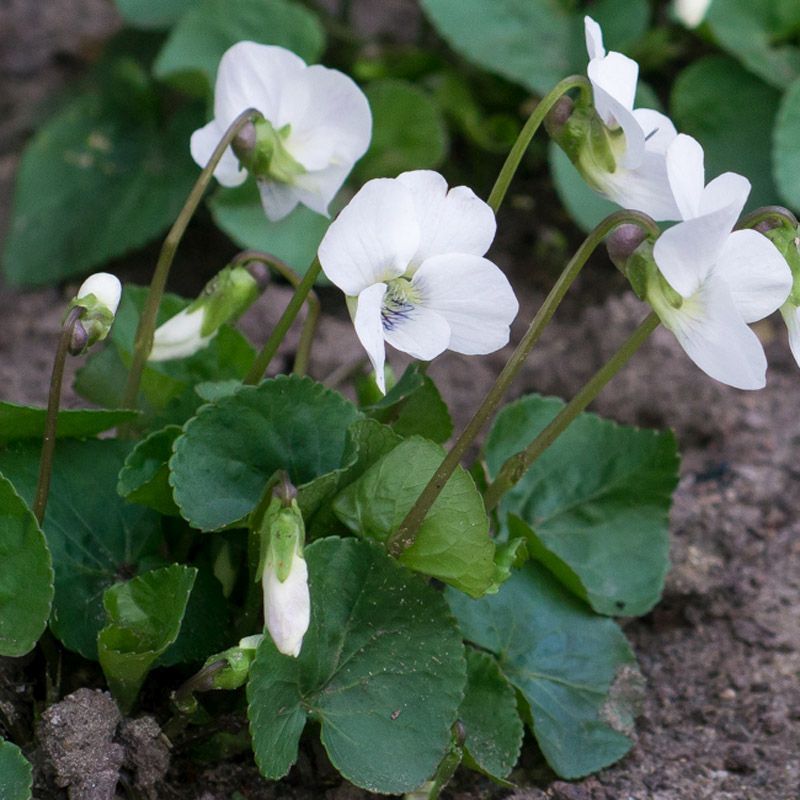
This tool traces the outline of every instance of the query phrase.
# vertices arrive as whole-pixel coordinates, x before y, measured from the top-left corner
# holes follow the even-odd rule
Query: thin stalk
[[[532,464],[555,440],[588,405],[639,348],[659,324],[659,317],[652,311],[607,363],[606,362],[559,413],[525,449],[511,456],[502,466],[496,478],[487,488],[484,494],[484,500],[487,513],[495,508],[502,496],[522,478]]]
[[[644,214],[632,211],[618,211],[606,218],[592,231],[569,262],[532,320],[528,329],[478,409],[436,471],[399,527],[387,540],[387,549],[392,555],[398,555],[413,544],[420,526],[428,512],[476,436],[496,411],[503,397],[573,282],[594,250],[611,231],[620,225],[628,223],[639,225],[652,235],[657,236],[659,229],[653,220]]]
[[[254,362],[244,380],[244,384],[257,384],[265,373],[285,336],[310,292],[321,270],[320,260],[316,257],[296,288],[295,292],[275,327]],[[310,342],[304,343],[301,335],[301,346],[310,347]]]
[[[798,221],[796,217],[789,209],[775,205],[758,208],[741,219],[736,226],[737,229],[755,228],[760,223],[769,220],[778,220],[783,224],[788,225],[793,228],[798,227]]]
[[[307,314],[303,324],[293,369],[293,373],[299,375],[305,375],[308,368],[313,340],[321,310],[320,302],[316,292],[310,289],[305,300],[307,307]],[[234,258],[233,263],[245,264],[251,261],[260,261],[279,274],[297,291],[301,283],[301,277],[283,261],[269,254],[253,250],[245,250]]]
[[[139,322],[135,338],[131,365],[122,401],[122,408],[135,408],[143,369],[151,350],[158,311],[175,254],[188,224],[202,199],[222,156],[243,128],[261,114],[257,110],[250,108],[241,113],[229,127],[213,152],[208,163],[199,176],[176,220],[163,243]]]
[[[42,447],[38,480],[33,508],[34,514],[40,526],[44,519],[51,479],[56,437],[56,433],[64,369],[75,325],[87,309],[81,306],[75,306],[70,311],[63,324],[55,356],[51,377]]]
[[[549,112],[561,97],[569,91],[578,88],[587,100],[591,101],[591,85],[585,76],[574,75],[563,79],[547,94],[538,103],[528,119],[513,146],[499,174],[488,200],[488,204],[496,214],[503,201],[509,186],[533,137]]]

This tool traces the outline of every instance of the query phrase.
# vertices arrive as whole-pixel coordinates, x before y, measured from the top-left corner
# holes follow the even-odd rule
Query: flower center
[[[400,276],[387,282],[387,290],[384,296],[381,311],[381,319],[384,330],[392,330],[398,322],[404,319],[408,319],[415,306],[419,305],[421,298],[419,290],[413,286],[410,280]]]

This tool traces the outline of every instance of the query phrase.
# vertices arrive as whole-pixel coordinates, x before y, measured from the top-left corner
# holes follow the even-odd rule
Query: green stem
[[[476,412],[427,484],[399,527],[387,540],[387,548],[395,557],[412,545],[423,520],[476,436],[496,411],[502,398],[568,290],[592,253],[608,233],[620,225],[628,223],[639,225],[652,235],[657,237],[659,230],[653,219],[636,211],[618,211],[606,218],[591,232],[567,265],[531,322],[530,326]]]
[[[316,292],[310,289],[305,300],[307,307],[307,314],[303,324],[293,369],[294,374],[301,375],[307,374],[313,340],[321,310],[320,302]],[[260,261],[280,275],[297,291],[302,281],[301,277],[287,264],[276,257],[269,254],[254,250],[245,250],[234,258],[233,263],[245,264],[251,261]]]
[[[742,218],[736,226],[737,229],[755,228],[760,223],[772,219],[779,220],[782,224],[787,225],[792,228],[797,228],[798,224],[797,218],[789,209],[775,205],[759,208]]]
[[[487,488],[484,494],[485,507],[488,512],[495,508],[502,496],[520,480],[534,461],[542,454],[599,393],[614,375],[619,371],[659,324],[659,317],[652,311],[606,364],[602,366],[559,413],[538,435],[525,449],[513,455],[504,463],[495,479]]]
[[[591,101],[591,85],[585,76],[573,75],[562,80],[546,95],[538,103],[528,119],[513,146],[500,172],[487,202],[496,214],[505,196],[509,186],[533,137],[549,112],[561,97],[569,91],[576,88],[580,90],[587,102]]]
[[[176,220],[163,243],[139,322],[135,338],[131,365],[122,401],[122,408],[135,408],[142,374],[151,349],[158,311],[174,256],[190,220],[194,214],[210,183],[215,169],[224,153],[245,126],[261,115],[257,110],[250,108],[239,114],[229,127],[213,152],[208,163],[199,176]]]
[[[265,373],[285,336],[310,292],[321,270],[320,261],[316,257],[296,288],[295,292],[275,327],[254,362],[244,380],[244,384],[257,384]],[[301,335],[301,347],[310,347],[310,341],[304,342]],[[300,348],[298,348],[298,358],[300,354]]]
[[[72,338],[75,325],[87,309],[81,306],[75,306],[70,311],[63,324],[55,356],[51,377],[45,426],[40,461],[40,467],[33,509],[34,514],[40,526],[43,522],[48,498],[56,439],[56,433],[64,369]]]

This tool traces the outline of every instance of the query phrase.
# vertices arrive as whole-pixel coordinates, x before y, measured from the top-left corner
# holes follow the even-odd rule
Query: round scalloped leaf
[[[495,659],[490,654],[469,648],[466,652],[467,662],[467,686],[458,716],[464,726],[466,734],[464,745],[468,756],[479,770],[496,779],[505,779],[516,763],[521,749],[524,730],[522,721],[517,710],[516,692],[502,673]]]
[[[184,516],[193,526],[205,530],[216,530],[241,520],[256,506],[267,482],[276,470],[286,469],[293,484],[299,486],[340,467],[344,452],[348,425],[363,416],[354,405],[338,394],[307,378],[281,376],[254,387],[244,386],[234,394],[204,408],[186,425],[184,434],[176,440],[170,466],[170,478],[175,500]]]
[[[499,593],[475,601],[448,588],[446,595],[466,639],[495,654],[506,678],[520,691],[531,712],[533,733],[549,765],[562,777],[572,780],[596,771],[620,759],[632,746],[633,721],[641,701],[643,682],[630,647],[620,629],[611,619],[597,616],[582,602],[571,595],[539,564],[528,563],[501,586]]]
[[[172,491],[168,481],[169,472],[168,463],[172,453],[172,446],[175,440],[181,433],[181,426],[171,425],[154,432],[137,443],[133,450],[129,453],[119,474],[117,489],[120,496],[131,502],[152,508],[162,514],[178,516],[179,512],[172,496]]]
[[[129,443],[107,440],[61,440],[56,447],[52,480],[43,529],[51,553],[55,578],[55,590],[50,627],[65,646],[88,658],[97,658],[96,637],[106,621],[102,603],[103,592],[123,576],[131,576],[164,563],[158,553],[161,537],[159,517],[151,511],[125,502],[116,492],[117,474],[130,447]],[[41,446],[37,443],[18,443],[0,452],[0,471],[11,479],[22,497],[30,503],[35,495]]]
[[[10,742],[0,740],[0,799],[5,800],[30,800],[32,796],[32,767],[17,746]]]
[[[115,410],[95,409],[65,409],[58,412],[56,436],[60,438],[80,438],[91,437],[124,423],[133,421],[137,416],[137,411],[120,409]],[[43,436],[47,409],[0,401],[0,441],[4,442],[30,438],[39,439]]]
[[[668,516],[672,492],[677,484],[679,459],[673,434],[626,427],[585,412],[550,446],[502,501],[501,510],[518,516],[526,525],[511,527],[511,534],[525,537],[531,556],[543,562],[566,586],[585,599],[600,613],[611,615],[636,615],[645,613],[658,601],[669,565]],[[495,420],[485,446],[487,463],[491,476],[495,476],[506,459],[526,446],[552,419],[564,405],[561,400],[531,394],[506,407]]]
[[[368,790],[394,794],[413,790],[432,775],[448,748],[466,678],[462,640],[441,594],[386,555],[382,548],[352,538],[317,540],[306,549],[311,597],[311,622],[298,659],[280,654],[266,635],[251,670],[248,691],[250,728],[256,760],[264,776],[274,779],[284,776],[297,759],[299,739],[308,718],[319,722],[321,739],[333,764],[349,781]]]
[[[22,656],[33,648],[46,627],[54,592],[50,553],[43,534],[33,514],[8,480],[0,476],[0,577],[0,656]]]

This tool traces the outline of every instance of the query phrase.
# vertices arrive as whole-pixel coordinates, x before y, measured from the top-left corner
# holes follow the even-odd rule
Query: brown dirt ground
[[[649,684],[634,751],[616,765],[576,784],[557,781],[542,768],[531,743],[513,777],[521,788],[513,793],[460,774],[446,796],[454,800],[502,797],[524,800],[792,800],[800,798],[800,474],[796,456],[800,442],[800,374],[790,356],[779,320],[759,326],[771,363],[768,388],[753,394],[719,386],[696,370],[666,331],[660,329],[592,405],[595,411],[627,423],[675,428],[684,455],[681,477],[672,514],[673,566],[661,604],[647,617],[623,622]],[[103,0],[61,0],[47,4],[6,0],[0,9],[0,233],[20,145],[40,115],[38,103],[73,74],[96,41],[117,24]],[[645,312],[630,294],[616,291],[619,279],[599,261],[558,314],[512,391],[514,397],[530,390],[569,396],[614,349]],[[335,781],[318,747],[308,746],[288,780],[275,785],[262,780],[246,758],[202,770],[176,758],[162,785],[146,790],[147,797],[223,800],[238,792],[249,800],[276,798],[357,800],[371,795]],[[66,288],[20,293],[0,286],[0,382],[3,399],[42,404]],[[503,353],[482,360],[448,354],[435,362],[431,371],[461,425],[502,364]],[[524,255],[531,234],[519,232],[530,216],[510,209],[499,222],[513,233],[504,235],[493,255],[509,272],[523,302],[515,336],[540,301],[540,287],[548,283]],[[334,304],[334,313],[324,320],[311,372],[320,379],[359,351],[350,324],[342,318],[338,297],[324,292],[324,302]],[[284,289],[269,290],[241,323],[247,334],[261,340],[287,298]],[[3,662],[0,671],[0,703],[25,686],[24,663]],[[138,274],[153,255],[150,250],[121,265],[125,274]],[[136,763],[137,752],[125,737],[128,759]],[[516,205],[522,209],[531,201],[520,191]],[[229,245],[215,238],[222,260]],[[283,351],[288,360],[294,343],[290,337]],[[207,233],[195,231],[205,247]],[[68,405],[80,402],[68,394]]]

